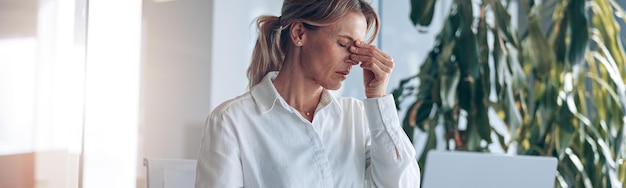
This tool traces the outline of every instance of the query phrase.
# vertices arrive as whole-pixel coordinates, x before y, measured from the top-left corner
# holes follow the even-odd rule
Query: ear
[[[302,46],[304,43],[305,39],[305,35],[306,29],[303,24],[302,22],[294,22],[291,24],[290,31],[290,36],[292,43],[296,46]]]

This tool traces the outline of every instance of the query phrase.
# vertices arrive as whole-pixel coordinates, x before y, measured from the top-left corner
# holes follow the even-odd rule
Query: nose
[[[346,61],[352,65],[357,65],[361,62],[360,61],[356,61],[352,59],[353,55],[354,54],[349,54],[347,57]]]

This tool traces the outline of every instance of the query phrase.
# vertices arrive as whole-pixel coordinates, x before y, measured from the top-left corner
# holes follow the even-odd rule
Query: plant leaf
[[[569,29],[571,34],[570,40],[570,44],[568,50],[568,61],[571,65],[575,65],[579,64],[584,60],[584,56],[587,49],[589,38],[588,25],[586,21],[587,19],[585,13],[585,1],[579,0],[569,0],[567,13],[569,14],[568,17],[570,25]],[[571,66],[566,69],[567,72]]]
[[[555,10],[553,17],[555,23],[551,33],[552,37],[551,44],[553,47],[555,54],[555,60],[559,63],[565,63],[567,55],[567,51],[566,38],[568,37],[569,19],[570,14],[563,10],[563,6],[567,7],[567,1],[564,1],[560,4],[556,6],[558,6]]]
[[[537,77],[541,79],[545,79],[548,75],[553,66],[555,59],[554,51],[551,49],[547,39],[542,33],[539,24],[539,18],[534,17],[529,20],[529,34],[527,38],[522,42],[524,47],[525,59],[529,59],[527,60],[534,65],[534,69]]]
[[[519,47],[519,42],[517,38],[517,33],[511,26],[511,17],[509,13],[505,7],[503,6],[501,1],[490,1],[492,6],[494,10],[494,15],[498,15],[495,17],[496,21],[497,33],[498,35],[502,35],[505,37],[501,37],[506,41],[512,43],[515,47]]]
[[[574,137],[575,131],[576,133],[576,128],[572,125],[568,123],[564,123],[554,127],[555,131],[555,132],[558,137],[555,141],[557,148],[557,152],[558,152],[560,156],[570,144]]]
[[[588,176],[586,172],[583,164],[578,155],[573,152],[570,148],[566,148],[565,150],[565,154],[576,168],[578,171],[582,176],[582,180],[586,188],[587,187],[593,187],[591,181]]]
[[[417,25],[428,26],[431,24],[434,12],[436,1],[437,0],[411,0],[411,7],[410,18],[413,24],[413,25]]]
[[[623,81],[626,80],[626,57],[619,34],[620,34],[620,27],[614,18],[614,14],[613,9],[610,4],[608,0],[593,0],[592,4],[591,9],[594,15],[592,18],[592,22],[594,26],[599,32],[601,35],[601,41],[607,41],[605,45],[604,45],[608,51],[607,53],[611,54],[615,62],[620,62],[621,77]]]
[[[457,97],[456,96],[456,89],[459,81],[460,75],[459,70],[455,63],[450,62],[453,50],[456,45],[456,41],[451,41],[445,45],[441,53],[438,64],[439,70],[440,89],[438,95],[441,100],[441,106],[443,111],[451,110],[456,104]]]
[[[441,99],[441,104],[442,110],[446,111],[452,109],[456,106],[457,96],[457,91],[456,89],[459,82],[460,75],[460,71],[454,67],[454,64],[448,65],[450,70],[440,76],[441,84],[441,89],[440,93]]]

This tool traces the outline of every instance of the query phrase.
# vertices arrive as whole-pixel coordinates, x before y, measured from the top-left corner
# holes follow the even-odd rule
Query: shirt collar
[[[250,92],[258,107],[261,113],[265,113],[270,111],[273,108],[280,96],[276,90],[272,82],[278,75],[278,71],[273,71],[266,74],[264,78],[256,85],[252,87]]]
[[[277,77],[279,71],[274,71],[267,73],[261,82],[251,88],[251,94],[256,103],[258,108],[262,114],[266,113],[272,110],[277,103],[281,103],[285,109],[290,109],[289,105],[285,102],[275,88],[272,81]],[[321,97],[320,102],[318,106],[319,110],[331,105],[337,107],[339,106],[338,102],[332,94],[328,91],[324,90]]]

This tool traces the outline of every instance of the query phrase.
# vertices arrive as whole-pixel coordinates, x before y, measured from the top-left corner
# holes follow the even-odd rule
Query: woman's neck
[[[317,83],[315,81],[304,76],[301,67],[297,67],[299,64],[295,62],[285,62],[278,75],[273,82],[276,89],[283,99],[291,106],[300,111],[303,116],[311,122],[314,113],[320,100],[322,93],[324,89]]]

